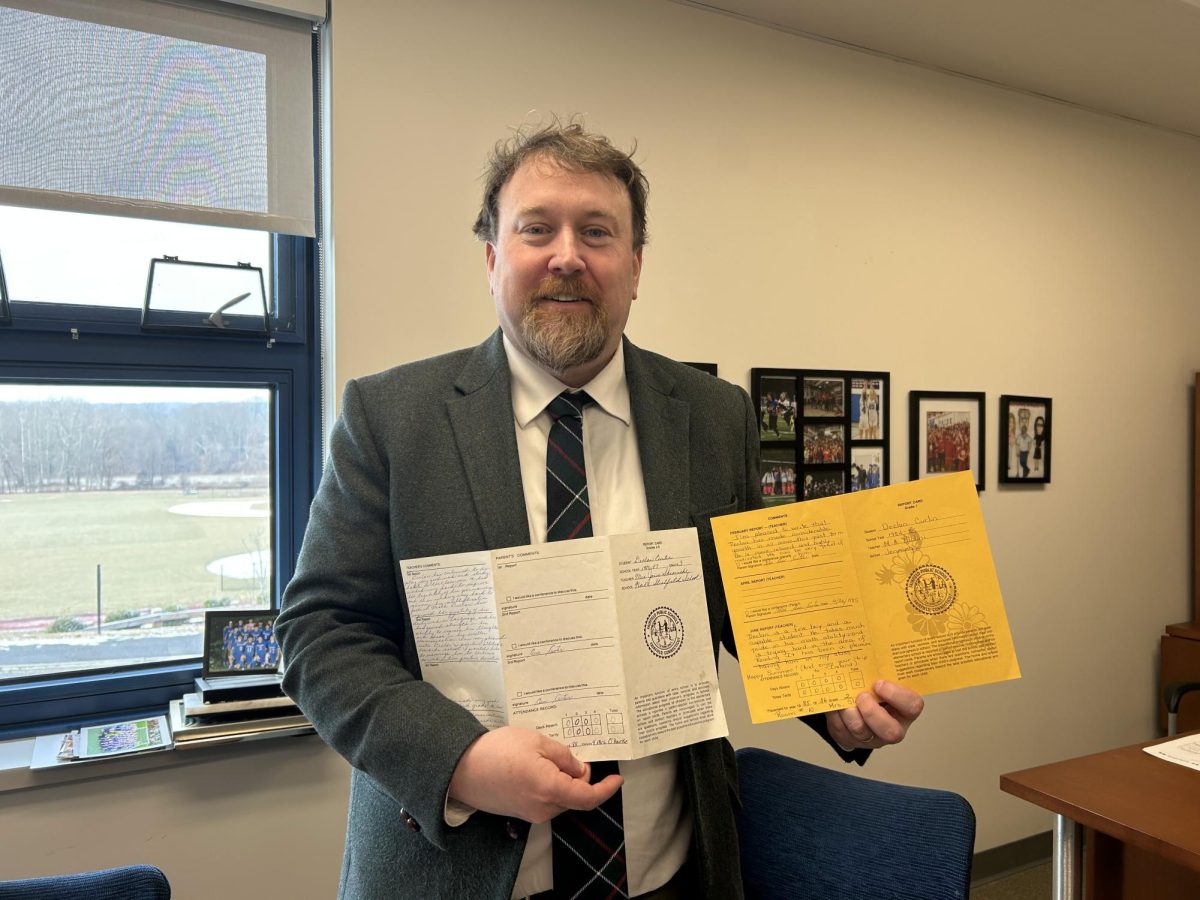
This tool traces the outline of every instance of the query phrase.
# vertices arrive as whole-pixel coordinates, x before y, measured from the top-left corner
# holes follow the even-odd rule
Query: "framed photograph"
[[[1052,399],[1002,394],[999,407],[1000,441],[998,467],[1000,483],[1024,483],[1049,484],[1052,441]]]
[[[277,614],[274,610],[210,610],[205,612],[203,678],[209,678],[230,675],[271,674],[278,670],[280,656],[274,633],[274,625]]]
[[[914,480],[946,473],[969,470],[974,474],[977,490],[984,490],[985,452],[985,394],[981,392],[951,392],[911,391],[910,396],[910,478]]]
[[[815,369],[752,368],[751,373],[751,397],[759,416],[760,461],[764,502],[770,503],[791,502],[889,484],[889,372]],[[778,467],[782,484],[776,489],[774,472]]]
[[[803,428],[803,463],[808,464],[822,464],[843,463],[845,459],[845,443],[843,425],[805,424]]]
[[[803,500],[817,499],[841,494],[845,492],[845,485],[843,473],[840,469],[828,470],[821,470],[805,470],[803,478]]]
[[[755,399],[759,413],[760,441],[795,441],[795,425],[797,413],[796,394],[796,377],[788,375],[764,375],[758,381]]]
[[[816,417],[842,417],[845,413],[845,380],[841,378],[819,377],[804,377],[803,382],[803,414],[805,418]]]
[[[851,378],[851,396],[850,417],[851,439],[857,441],[883,440],[884,428],[883,416],[886,379],[879,377]]]
[[[798,499],[796,487],[797,482],[795,453],[792,449],[776,448],[767,448],[762,450],[760,464],[762,492],[764,505],[769,506],[794,502]]]
[[[851,451],[850,480],[849,492],[855,492],[881,486],[883,483],[884,455],[882,447],[853,447]]]

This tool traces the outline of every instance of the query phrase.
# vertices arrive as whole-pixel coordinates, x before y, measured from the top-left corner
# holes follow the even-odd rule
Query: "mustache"
[[[529,299],[533,300],[554,295],[567,295],[584,299],[594,304],[598,298],[592,288],[580,279],[572,277],[548,276],[542,280],[532,292]]]

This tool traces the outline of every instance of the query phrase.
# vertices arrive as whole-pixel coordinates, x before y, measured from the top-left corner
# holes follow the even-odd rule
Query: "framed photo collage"
[[[759,415],[760,467],[764,503],[768,506],[835,495],[889,484],[890,393],[889,373],[830,370],[755,368],[751,370],[752,398]]]

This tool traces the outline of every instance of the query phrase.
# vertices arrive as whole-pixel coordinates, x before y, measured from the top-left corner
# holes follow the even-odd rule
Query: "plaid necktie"
[[[583,391],[573,394],[565,392],[553,399],[547,407],[552,423],[548,439],[546,468],[547,472],[547,542],[592,536],[591,513],[588,501],[587,480],[584,455],[582,411],[585,406],[594,401]]]
[[[594,898],[623,898],[628,896],[621,795],[620,791],[598,808],[588,811],[567,810],[552,820],[554,897],[590,900]],[[593,400],[584,392],[563,392],[546,407],[552,420],[547,449],[547,541],[553,541],[592,536],[591,510],[589,506],[583,440],[582,411]],[[592,763],[592,775],[595,782],[619,770],[616,762]]]

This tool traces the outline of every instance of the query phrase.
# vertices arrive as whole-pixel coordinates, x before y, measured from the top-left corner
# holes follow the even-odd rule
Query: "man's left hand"
[[[922,712],[925,701],[921,695],[901,685],[880,679],[873,686],[874,693],[865,691],[857,696],[855,705],[846,709],[825,713],[830,735],[843,750],[872,749],[898,743],[903,740],[909,728]]]

